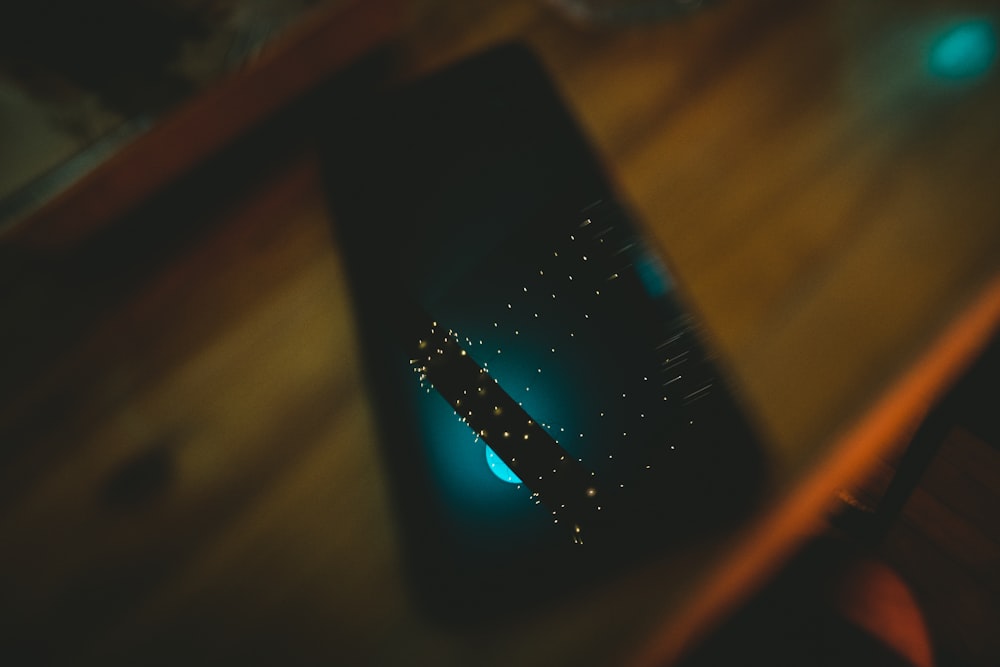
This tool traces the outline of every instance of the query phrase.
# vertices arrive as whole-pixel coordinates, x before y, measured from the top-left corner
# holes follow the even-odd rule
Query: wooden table
[[[928,68],[928,53],[954,21],[987,11],[978,5],[768,1],[722,2],[681,21],[623,27],[578,25],[543,2],[425,2],[409,4],[391,19],[365,17],[374,37],[289,87],[235,100],[259,99],[233,132],[157,172],[200,121],[228,109],[197,99],[154,143],[139,147],[0,239],[0,290],[4,311],[0,422],[0,645],[69,663],[456,664],[656,664],[671,660],[765,578],[817,524],[838,489],[906,433],[1000,323],[1000,131],[1000,86],[995,71],[968,81],[944,80]],[[406,593],[342,263],[320,184],[308,87],[381,42],[351,76],[386,81],[409,80],[505,39],[522,39],[538,54],[621,190],[682,280],[767,440],[769,476],[764,510],[738,531],[685,547],[612,582],[484,633],[441,628],[418,614]],[[302,71],[302,60],[275,58],[270,76]],[[304,58],[321,58],[331,40],[314,40]]]

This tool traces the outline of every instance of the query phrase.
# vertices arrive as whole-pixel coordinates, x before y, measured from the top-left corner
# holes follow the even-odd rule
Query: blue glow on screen
[[[646,248],[642,248],[635,256],[635,269],[648,295],[654,299],[666,297],[672,291],[672,286],[666,270],[663,265],[653,252]]]
[[[671,297],[673,288],[666,268],[646,244],[626,230],[613,226],[588,229],[589,221],[566,229],[563,236],[524,243],[512,241],[477,261],[475,268],[428,297],[427,307],[483,371],[567,452],[595,474],[613,476],[631,475],[638,458],[662,436],[656,426],[662,407],[661,370],[655,351],[657,326],[677,316]],[[551,511],[540,505],[510,467],[463,421],[452,405],[418,374],[411,373],[419,425],[418,443],[426,450],[428,469],[437,500],[463,531],[491,531],[497,524],[549,531],[552,522]]]
[[[461,422],[451,405],[435,391],[428,392],[417,389],[416,394],[421,431],[426,444],[431,467],[443,496],[455,512],[473,519],[522,512],[533,505],[528,501],[529,492],[512,484],[502,483],[487,462],[483,451],[485,446],[465,423]]]
[[[485,450],[486,462],[489,467],[491,472],[501,481],[512,484],[520,484],[521,480],[500,457],[496,454],[492,448],[486,445]]]
[[[443,500],[459,520],[475,523],[489,518],[510,520],[535,515],[548,522],[547,513],[531,501],[530,492],[503,461],[463,422],[450,404],[433,389],[422,388],[411,373],[422,440],[426,443],[430,466]],[[598,439],[580,435],[586,430],[589,435],[597,430],[588,418],[580,414],[579,405],[590,403],[587,385],[581,382],[574,361],[579,354],[572,354],[568,341],[564,348],[568,355],[555,355],[524,337],[497,337],[494,327],[455,316],[461,333],[468,331],[478,344],[480,335],[486,344],[470,346],[470,355],[479,363],[487,362],[491,376],[573,456],[586,458],[590,448]],[[582,330],[577,337],[581,348],[594,343]],[[494,354],[497,348],[503,348],[503,354]]]
[[[957,81],[964,81],[976,79],[987,73],[993,65],[997,51],[997,41],[994,27],[990,21],[980,19],[965,21],[949,28],[934,41],[929,52],[928,67],[932,75],[943,79]]]

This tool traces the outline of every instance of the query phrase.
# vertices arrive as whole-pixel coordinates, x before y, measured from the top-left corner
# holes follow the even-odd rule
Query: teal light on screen
[[[465,423],[461,422],[452,407],[435,391],[419,390],[416,396],[422,438],[426,443],[432,473],[445,501],[458,516],[472,524],[482,521],[484,518],[522,515],[525,509],[533,509],[534,505],[526,502],[528,492],[511,484],[501,483],[484,455],[485,445]]]
[[[633,255],[634,267],[640,280],[648,295],[655,299],[666,297],[673,289],[664,266],[653,252],[649,248],[642,247]]]
[[[486,445],[485,449],[486,461],[492,473],[500,480],[512,484],[520,484],[521,480],[514,473],[504,461],[496,454],[492,448]]]
[[[979,78],[986,74],[994,63],[997,52],[997,41],[994,27],[990,21],[978,19],[965,21],[951,27],[943,33],[932,43],[928,60],[928,68],[931,74],[939,78],[952,81],[967,81]]]

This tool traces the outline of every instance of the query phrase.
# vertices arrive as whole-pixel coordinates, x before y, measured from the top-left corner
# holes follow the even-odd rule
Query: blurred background
[[[342,99],[421,76],[508,39],[524,42],[539,56],[619,191],[669,262],[767,444],[769,499],[778,508],[806,479],[817,491],[790,533],[813,534],[846,503],[865,513],[878,505],[924,415],[984,346],[992,317],[932,374],[924,362],[1000,272],[1000,79],[997,74],[998,6],[982,0],[902,2],[760,0],[632,4],[577,0],[459,2],[154,0],[81,2],[6,3],[0,13],[0,598],[0,662],[7,664],[502,664],[638,664],[709,570],[741,560],[739,535],[689,545],[596,591],[536,609],[491,632],[459,634],[420,615],[409,598],[342,256],[319,172],[315,138],[324,121],[315,100]],[[995,384],[974,394],[983,407],[955,417],[875,552],[907,580],[924,612],[940,665],[987,665],[1000,662],[1000,514],[1000,458],[993,414]],[[816,477],[841,446],[856,457],[835,476]],[[856,437],[855,425],[872,423],[879,437]]]

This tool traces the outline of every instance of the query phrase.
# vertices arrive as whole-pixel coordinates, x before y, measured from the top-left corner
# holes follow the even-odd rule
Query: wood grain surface
[[[971,358],[1000,320],[1000,187],[1000,84],[994,71],[968,83],[940,80],[926,69],[927,50],[955,20],[999,16],[989,3],[752,0],[719,2],[687,18],[642,26],[583,25],[543,2],[425,2],[405,6],[395,38],[377,53],[371,75],[386,83],[414,78],[505,39],[522,39],[537,53],[619,188],[676,272],[767,439],[770,471],[767,512],[742,531],[686,546],[664,559],[486,632],[460,632],[436,625],[416,612],[404,582],[342,262],[320,183],[313,139],[317,120],[305,103],[277,115],[133,205],[107,204],[116,216],[75,230],[72,216],[0,240],[0,369],[0,646],[10,657],[51,664],[657,664],[672,658],[812,530],[828,496],[896,439]],[[157,160],[151,153],[127,168],[139,173]],[[744,560],[739,549],[762,544]]]

